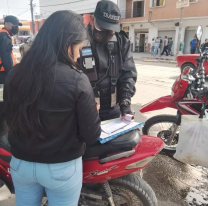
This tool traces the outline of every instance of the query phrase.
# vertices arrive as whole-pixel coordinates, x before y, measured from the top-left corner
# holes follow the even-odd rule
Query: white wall
[[[151,27],[153,28],[149,28],[149,32],[148,43],[151,43],[153,38],[158,37],[158,28],[156,27]]]
[[[52,0],[48,1],[44,0],[39,0],[40,2],[40,13],[42,16],[42,18],[46,18],[54,12],[60,10],[71,10],[79,14],[92,13],[93,13],[99,0],[67,0],[69,1],[63,0]],[[112,1],[117,4],[117,0],[110,0]],[[55,5],[57,6],[47,6],[49,5]],[[65,5],[57,5],[58,4],[63,4]],[[68,4],[64,4],[66,3],[68,3]]]
[[[121,12],[121,14],[122,18],[126,18],[126,0],[118,0],[118,6]]]
[[[133,51],[135,51],[135,37],[134,26],[130,25],[129,26],[129,38],[131,43],[133,43]]]
[[[208,27],[203,27],[203,31],[202,42],[205,42],[205,39],[208,39]]]

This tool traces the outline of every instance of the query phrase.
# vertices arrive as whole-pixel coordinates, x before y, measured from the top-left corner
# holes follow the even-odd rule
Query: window
[[[151,0],[151,7],[157,7],[164,6],[165,2],[165,0]]]
[[[143,17],[144,15],[144,1],[142,0],[140,1],[134,1],[133,4],[133,15],[131,16],[136,17]]]

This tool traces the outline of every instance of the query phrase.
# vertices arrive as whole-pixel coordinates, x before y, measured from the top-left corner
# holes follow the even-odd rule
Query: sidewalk
[[[170,63],[177,64],[177,61],[175,60],[175,56],[166,56],[164,55],[160,57],[158,56],[154,57],[156,58],[151,58],[151,55],[148,53],[133,53],[133,58],[136,60],[142,60],[146,62],[161,62]]]

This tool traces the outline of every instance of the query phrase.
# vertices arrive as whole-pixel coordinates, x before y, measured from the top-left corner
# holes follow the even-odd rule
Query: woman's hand
[[[99,104],[98,104],[96,104],[97,110],[99,114],[100,106]]]

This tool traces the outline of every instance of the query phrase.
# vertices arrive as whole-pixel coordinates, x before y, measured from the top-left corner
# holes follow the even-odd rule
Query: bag
[[[180,161],[185,163],[199,165],[208,168],[208,119],[204,118],[200,120],[199,115],[182,115],[181,125],[180,130],[179,140],[174,157],[176,159]]]

